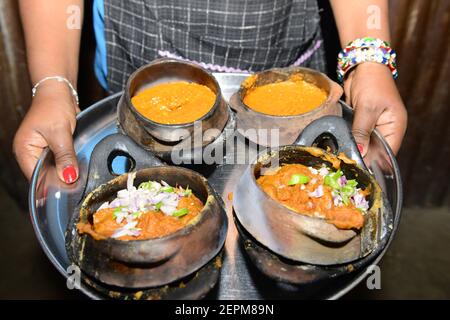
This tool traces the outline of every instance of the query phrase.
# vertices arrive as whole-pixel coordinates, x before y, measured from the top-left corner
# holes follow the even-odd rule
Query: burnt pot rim
[[[79,234],[80,237],[85,236],[93,242],[110,244],[116,246],[127,246],[147,244],[152,242],[156,243],[168,241],[182,237],[190,234],[195,227],[202,221],[207,218],[207,210],[211,207],[215,205],[214,201],[217,201],[217,196],[215,192],[204,177],[198,173],[190,169],[181,167],[171,166],[156,166],[138,170],[137,172],[148,170],[164,168],[170,167],[171,169],[180,170],[188,173],[194,173],[205,185],[207,193],[206,200],[202,209],[197,216],[193,218],[194,222],[186,224],[183,228],[167,235],[148,239],[126,240],[120,240],[109,237],[102,239],[96,239],[88,234]],[[90,192],[81,205],[79,212],[79,220],[81,217],[81,212],[86,206],[87,202],[91,201],[90,197],[101,189],[119,179],[123,179],[123,176],[130,174],[130,172],[121,175],[105,183],[98,186],[97,188]],[[216,204],[220,206],[220,202]]]
[[[305,72],[323,77],[323,79],[327,81],[330,87],[327,93],[327,97],[325,101],[321,104],[313,109],[307,112],[295,115],[280,115],[280,116],[263,113],[255,110],[251,108],[245,104],[242,97],[244,88],[243,84],[245,80],[242,82],[237,94],[238,101],[246,112],[253,113],[255,116],[264,117],[271,119],[296,119],[307,116],[311,116],[319,112],[333,102],[331,93],[332,87],[332,80],[325,74],[318,71],[314,69],[303,67],[289,67],[281,68],[277,67],[254,73],[250,75],[245,79],[247,79],[253,76],[257,77],[263,74],[271,72],[288,73],[295,73],[295,71],[305,71]]]
[[[220,86],[214,76],[210,72],[194,63],[175,59],[159,59],[140,67],[130,75],[126,83],[124,94],[125,102],[132,112],[137,116],[139,120],[146,124],[157,127],[169,129],[179,129],[191,127],[193,125],[197,122],[201,122],[211,117],[216,111],[223,100]],[[213,83],[216,88],[217,93],[215,93],[216,98],[214,103],[206,114],[199,118],[193,121],[179,124],[165,124],[153,121],[142,115],[135,107],[131,101],[130,88],[132,82],[138,74],[147,69],[162,64],[173,64],[184,65],[198,70],[206,75]],[[196,83],[195,81],[191,81]]]
[[[252,184],[256,186],[258,192],[263,194],[265,199],[270,202],[273,203],[283,210],[283,212],[291,216],[295,216],[302,215],[302,217],[313,219],[320,219],[320,218],[310,216],[299,213],[283,205],[269,196],[261,187],[256,181],[254,172],[257,164],[263,165],[260,160],[263,156],[267,155],[271,157],[272,152],[278,152],[291,149],[297,150],[300,149],[309,152],[308,149],[318,150],[324,154],[337,158],[337,156],[320,148],[296,145],[285,145],[287,146],[282,146],[268,150],[259,153],[257,157],[254,161],[248,168],[250,171],[250,175]],[[348,164],[354,166],[358,169],[368,175],[370,179],[370,183],[373,184],[372,179],[368,173],[356,163]],[[374,203],[372,203],[368,210],[373,208]],[[311,154],[311,156],[318,158],[316,155]],[[323,220],[328,223],[326,220],[322,219]]]

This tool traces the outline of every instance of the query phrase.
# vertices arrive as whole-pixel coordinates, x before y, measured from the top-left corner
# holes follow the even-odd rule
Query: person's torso
[[[319,17],[316,0],[139,0],[104,0],[105,26],[108,72],[108,83],[113,92],[121,88],[129,74],[139,67],[159,57],[173,57],[197,62],[214,71],[257,71],[273,67],[280,67],[294,64],[305,51],[314,47],[316,41],[320,40]]]

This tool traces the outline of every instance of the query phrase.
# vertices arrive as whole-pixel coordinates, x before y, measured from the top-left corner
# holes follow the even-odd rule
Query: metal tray
[[[29,197],[30,212],[35,233],[45,253],[56,268],[64,277],[68,276],[67,269],[70,263],[66,253],[64,234],[71,213],[80,199],[85,187],[90,155],[95,145],[103,138],[118,131],[116,112],[116,106],[121,94],[118,93],[100,101],[78,114],[77,128],[74,134],[74,144],[79,163],[80,178],[75,184],[68,186],[59,181],[55,172],[50,152],[45,151],[38,162],[31,183]],[[269,279],[261,274],[250,262],[238,240],[238,233],[233,222],[232,203],[228,198],[246,166],[225,164],[214,167],[197,167],[198,171],[207,177],[210,183],[223,198],[226,205],[229,222],[229,228],[225,246],[225,256],[219,283],[206,298],[215,299],[298,299],[306,298],[335,299],[341,297],[365,278],[366,270],[355,272],[324,282],[298,287],[282,284]],[[386,142],[376,130],[372,136],[370,148],[370,158],[368,166],[388,198],[394,215],[393,232],[386,247],[373,263],[378,263],[388,248],[396,232],[401,215],[402,189],[400,174],[397,162]],[[240,83],[249,75],[237,74],[215,73],[223,94],[227,101],[233,93],[238,90]],[[81,291],[89,297],[95,299],[102,299],[101,295],[82,284]],[[341,101],[344,119],[351,123],[353,110]],[[246,144],[246,148],[252,148],[251,145]]]

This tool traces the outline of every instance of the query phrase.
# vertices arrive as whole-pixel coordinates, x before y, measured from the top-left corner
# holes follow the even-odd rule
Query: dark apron
[[[105,10],[105,27],[107,51],[107,64],[108,70],[107,79],[110,91],[115,92],[122,90],[130,74],[139,67],[159,57],[171,57],[193,61],[212,71],[231,72],[252,72],[274,67],[282,67],[292,65],[300,65],[313,68],[325,72],[325,61],[319,22],[320,18],[316,0],[126,0],[104,0]]]

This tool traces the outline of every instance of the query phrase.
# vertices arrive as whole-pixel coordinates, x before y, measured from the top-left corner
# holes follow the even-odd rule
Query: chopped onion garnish
[[[122,210],[122,207],[119,207],[115,209],[113,213],[113,217],[116,221],[117,223],[121,224],[123,220],[127,218],[128,216],[128,212],[126,210]]]
[[[341,187],[343,187],[347,184],[347,180],[345,176],[344,175],[342,176],[338,179],[338,182]]]
[[[118,229],[117,229],[111,237],[114,238],[119,238],[125,236],[132,236],[137,237],[141,234],[141,230],[137,228],[130,229],[120,228]]]
[[[362,194],[361,195],[359,188],[358,191],[352,198],[352,201],[357,208],[365,212],[366,211],[369,209],[369,204],[368,202]]]
[[[336,206],[349,205],[347,204],[352,203],[356,208],[360,210],[364,213],[369,209],[369,205],[367,201],[362,193],[361,189],[357,188],[358,182],[354,179],[348,180],[340,169],[339,171],[328,173],[324,178],[324,183],[332,189],[333,203]]]
[[[319,173],[321,176],[325,176],[329,174],[329,170],[325,165],[323,166],[319,169]]]
[[[309,196],[314,198],[318,198],[323,196],[324,195],[323,186],[321,185],[319,185],[313,192],[309,193]]]
[[[162,182],[161,180],[162,185],[167,186],[167,187],[170,186],[168,183],[162,180]]]
[[[140,236],[140,230],[136,227],[138,220],[145,212],[152,211],[160,211],[167,215],[180,217],[186,214],[184,209],[177,210],[178,205],[181,198],[190,196],[193,192],[188,188],[184,189],[180,188],[175,192],[176,189],[163,180],[161,183],[154,181],[142,182],[137,189],[134,185],[134,181],[136,176],[135,172],[128,174],[127,183],[127,189],[122,189],[117,192],[117,197],[111,203],[106,202],[101,205],[97,211],[110,208],[114,209],[113,216],[117,223],[121,224],[125,221],[126,225],[116,230],[112,237],[117,238],[128,235],[133,236]]]
[[[138,222],[136,221],[132,221],[130,222],[129,222],[123,227],[116,230],[111,237],[113,238],[117,238],[128,235],[133,236],[139,236],[140,234],[140,229],[138,228],[136,228],[136,226]]]
[[[177,207],[175,206],[166,205],[162,205],[160,210],[165,214],[168,215],[172,215],[177,209]]]
[[[133,184],[136,176],[136,172],[132,172],[128,174],[127,181],[127,188],[128,192],[131,192],[136,189]],[[119,194],[120,190],[118,193]]]
[[[333,194],[333,202],[334,206],[340,207],[341,205],[342,207],[343,202],[342,204],[342,199],[339,195]]]

